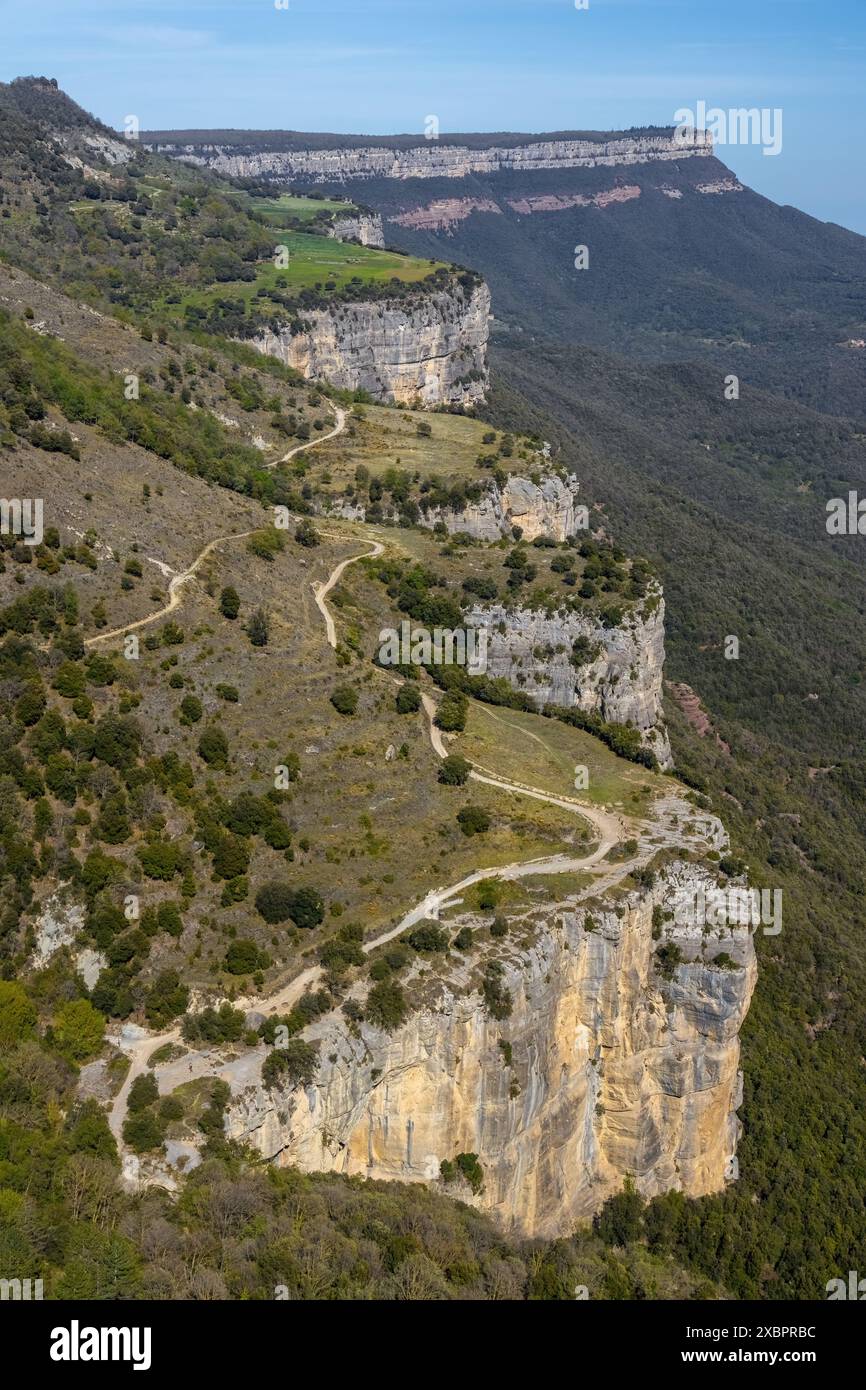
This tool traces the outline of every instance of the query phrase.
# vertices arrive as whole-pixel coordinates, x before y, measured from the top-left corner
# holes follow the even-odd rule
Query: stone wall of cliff
[[[231,177],[335,183],[367,179],[458,178],[507,170],[528,171],[625,166],[655,161],[680,160],[695,156],[706,157],[714,152],[712,138],[705,132],[695,131],[678,139],[672,134],[617,137],[604,142],[576,138],[542,139],[522,145],[474,148],[432,139],[407,150],[380,146],[255,152],[249,148],[249,136],[242,150],[226,143],[178,144],[154,141],[150,147],[176,156],[189,163],[205,165]]]
[[[303,332],[263,330],[250,342],[258,351],[275,357],[312,379],[324,378],[339,388],[368,390],[374,398],[387,403],[470,406],[483,400],[487,384],[487,348],[491,297],[484,283],[467,290],[456,284],[452,289],[420,293],[412,298],[366,300],[305,312]]]
[[[646,1196],[676,1188],[694,1197],[721,1189],[737,1143],[740,1094],[738,1034],[755,984],[755,954],[749,928],[657,924],[682,893],[715,883],[715,877],[698,865],[678,860],[659,873],[652,888],[629,892],[616,905],[578,904],[563,881],[563,900],[527,914],[525,934],[513,928],[514,945],[496,951],[514,1004],[509,1018],[496,1022],[483,1005],[478,962],[457,961],[403,1026],[389,1035],[365,1023],[352,1030],[342,1015],[333,1014],[306,1031],[321,1044],[314,1084],[274,1093],[252,1082],[235,1091],[228,1131],[277,1163],[405,1181],[438,1182],[441,1161],[465,1152],[477,1154],[484,1172],[484,1191],[454,1193],[495,1215],[504,1228],[549,1237],[563,1235],[594,1212],[631,1175]],[[676,943],[681,962],[664,971],[657,950]],[[481,925],[470,913],[448,925]]]
[[[671,765],[670,748],[661,713],[664,657],[664,599],[656,588],[641,606],[626,611],[619,626],[606,628],[594,614],[554,612],[501,605],[477,605],[466,615],[466,625],[487,628],[487,675],[504,678],[542,705],[555,704],[598,713],[606,722],[631,724],[639,730],[664,769]],[[575,665],[575,642],[589,643],[593,653],[585,664]]]

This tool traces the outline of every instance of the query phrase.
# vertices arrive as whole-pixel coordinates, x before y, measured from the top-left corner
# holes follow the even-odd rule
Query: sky
[[[0,79],[32,74],[56,77],[64,91],[108,124],[120,128],[129,114],[137,116],[143,129],[235,127],[385,134],[423,131],[428,116],[438,116],[441,132],[479,130],[617,129],[649,124],[674,124],[679,111],[712,108],[781,109],[781,151],[768,156],[759,144],[726,144],[716,152],[745,182],[766,196],[866,234],[866,0],[287,0],[194,0],[0,0]]]

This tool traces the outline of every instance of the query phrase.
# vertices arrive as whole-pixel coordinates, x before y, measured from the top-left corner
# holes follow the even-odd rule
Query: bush
[[[228,761],[229,747],[225,733],[219,728],[215,726],[210,726],[202,732],[198,745],[198,754],[208,765],[221,770],[225,770]]]
[[[396,709],[399,714],[409,714],[417,712],[421,706],[421,693],[416,684],[406,682],[400,688],[396,697]]]
[[[284,1047],[273,1049],[266,1058],[262,1070],[262,1080],[266,1088],[270,1089],[283,1084],[288,1079],[293,1086],[301,1085],[308,1086],[313,1083],[318,1063],[318,1046],[296,1038],[288,1041]]]
[[[441,763],[438,774],[438,779],[440,783],[453,786],[462,786],[467,782],[471,768],[470,764],[461,754],[449,754]]]
[[[221,589],[219,604],[220,611],[224,617],[233,620],[237,618],[240,610],[240,600],[237,592],[232,586],[228,586]]]
[[[330,696],[330,702],[337,711],[345,716],[350,716],[355,714],[358,704],[358,692],[355,687],[348,685],[337,686]]]
[[[123,1125],[123,1138],[128,1147],[134,1152],[139,1154],[154,1151],[162,1146],[164,1138],[164,1126],[152,1111],[146,1110],[132,1115],[128,1115]]]
[[[128,1096],[127,1107],[128,1113],[136,1113],[146,1108],[158,1100],[159,1096],[158,1085],[153,1072],[146,1072],[137,1076],[133,1081]]]
[[[490,828],[491,822],[490,816],[483,808],[472,805],[467,805],[457,815],[457,820],[463,832],[467,837],[487,832]]]
[[[410,946],[419,953],[434,953],[443,952],[448,949],[448,938],[444,931],[433,923],[429,922],[423,922],[410,932],[406,938]]]
[[[453,690],[446,693],[439,706],[435,722],[443,731],[452,732],[462,732],[465,728],[468,711],[468,699],[461,691]]]
[[[392,1031],[401,1025],[408,1015],[408,1006],[401,986],[395,980],[387,980],[375,984],[368,995],[365,1012],[367,1020],[372,1024],[386,1031]]]
[[[256,909],[266,922],[273,924],[281,923],[289,919],[294,901],[294,891],[288,883],[271,882],[263,885],[256,894],[255,901]]]
[[[251,973],[270,964],[267,956],[261,953],[253,941],[246,939],[237,939],[230,944],[225,956],[225,968],[231,975],[242,975]]]

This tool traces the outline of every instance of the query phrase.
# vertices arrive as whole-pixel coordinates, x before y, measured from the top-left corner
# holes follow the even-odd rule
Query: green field
[[[204,288],[193,288],[186,291],[178,304],[173,305],[166,299],[163,304],[168,312],[182,314],[187,304],[206,309],[220,299],[243,300],[248,306],[261,289],[272,289],[290,294],[319,285],[323,291],[338,293],[354,278],[368,284],[384,285],[394,278],[411,283],[419,283],[442,264],[336,241],[330,238],[274,229],[275,246],[285,246],[288,251],[288,265],[280,269],[271,261],[258,264],[256,280],[218,282]]]
[[[273,225],[278,226],[287,218],[303,221],[310,221],[320,213],[338,212],[342,214],[348,214],[357,210],[352,202],[329,199],[317,199],[289,194],[283,194],[272,198],[249,198],[249,205],[251,210],[266,217]]]
[[[472,700],[466,730],[456,743],[456,750],[488,770],[514,781],[534,786],[558,795],[587,799],[591,803],[620,806],[629,813],[638,814],[649,804],[649,797],[669,789],[672,784],[669,780],[617,756],[595,737],[558,721],[507,709],[494,709]],[[588,768],[588,786],[585,791],[575,790],[575,769],[579,764]]]

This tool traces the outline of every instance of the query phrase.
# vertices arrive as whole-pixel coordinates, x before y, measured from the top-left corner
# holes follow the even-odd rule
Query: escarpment
[[[616,626],[592,612],[554,611],[497,605],[473,607],[466,616],[466,626],[487,629],[486,672],[490,677],[502,677],[533,698],[537,705],[575,706],[587,713],[595,713],[608,723],[634,725],[662,768],[669,768],[672,760],[662,712],[662,690],[664,659],[664,598],[656,586],[640,606],[623,611]]]
[[[514,527],[519,527],[523,539],[530,541],[543,536],[560,543],[588,528],[588,512],[577,501],[579,486],[574,474],[565,479],[551,473],[536,481],[517,475],[510,476],[502,483],[492,479],[479,489],[477,500],[466,500],[462,506],[426,505],[424,496],[420,499],[417,524],[428,529],[441,523],[450,534],[470,535],[475,540],[490,542],[514,538]],[[319,503],[323,511],[353,520],[366,520],[366,507],[354,500],[330,498]],[[397,512],[393,509],[387,515],[396,519]]]
[[[149,148],[233,177],[290,181],[297,178],[334,184],[365,179],[461,178],[505,171],[527,171],[626,166],[655,161],[675,161],[713,154],[712,137],[705,131],[695,130],[676,134],[672,131],[594,139],[566,136],[530,137],[520,143],[470,147],[459,136],[416,143],[405,136],[366,145],[353,142],[341,144],[338,136],[332,148],[303,148],[304,136],[286,136],[286,148],[258,149],[257,132],[238,132],[237,139],[215,142],[203,131],[199,139],[174,140],[169,132],[149,132],[143,137]]]
[[[242,1073],[235,1079],[227,1131],[278,1164],[404,1181],[440,1182],[440,1165],[460,1154],[477,1154],[484,1186],[473,1194],[465,1184],[447,1189],[494,1215],[504,1228],[530,1235],[560,1236],[594,1213],[629,1175],[646,1197],[674,1188],[696,1197],[722,1189],[736,1148],[740,1094],[738,1033],[748,1009],[757,971],[749,927],[705,927],[681,922],[676,903],[715,883],[715,876],[699,865],[676,859],[657,874],[651,887],[626,892],[616,903],[578,901],[564,877],[561,897],[514,920],[506,944],[490,942],[465,958],[452,951],[439,979],[415,975],[419,1001],[408,1019],[391,1033],[333,1014],[310,1027],[305,1036],[319,1044],[319,1064],[312,1084],[272,1092]],[[508,1017],[493,1018],[484,1000],[483,981],[495,961],[500,999],[509,999]],[[448,926],[484,926],[476,916],[465,913]],[[677,800],[673,818],[690,816],[690,807]],[[715,844],[724,843],[724,834],[715,822]]]
[[[483,282],[467,288],[457,282],[450,288],[421,292],[409,299],[372,299],[307,310],[300,325],[263,329],[249,342],[262,353],[273,356],[311,379],[325,378],[339,388],[368,391],[375,399],[391,404],[452,405],[470,406],[483,401],[488,381],[487,356],[491,294]]]

